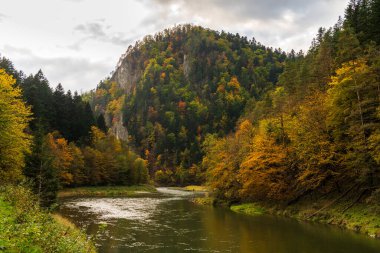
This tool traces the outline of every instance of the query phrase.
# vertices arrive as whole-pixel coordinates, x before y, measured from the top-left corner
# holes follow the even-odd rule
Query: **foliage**
[[[234,202],[249,201],[273,201],[291,204],[307,196],[330,195],[342,194],[354,187],[358,188],[359,196],[356,201],[374,201],[380,185],[379,141],[380,79],[379,65],[380,55],[379,46],[369,41],[377,42],[375,34],[364,26],[370,27],[377,24],[364,22],[363,16],[356,20],[352,15],[364,8],[369,8],[369,19],[373,19],[372,14],[377,13],[378,1],[351,1],[346,14],[346,20],[329,29],[319,29],[318,34],[307,54],[291,52],[288,56],[283,73],[279,77],[276,86],[264,93],[262,98],[248,103],[234,133],[226,137],[208,136],[203,143],[204,154],[202,165],[208,176],[208,184],[216,193],[218,198]],[[244,134],[246,139],[243,143],[238,136],[242,126],[242,122],[249,122],[252,129],[249,134]]]
[[[22,90],[23,97],[27,104],[31,106],[34,117],[30,125],[32,131],[39,131],[43,130],[45,133],[57,131],[66,139],[69,141],[86,141],[90,130],[90,126],[95,125],[93,114],[89,104],[83,101],[80,95],[76,92],[72,95],[71,91],[65,92],[61,84],[58,84],[54,92],[50,87],[48,81],[41,70],[37,74],[26,77],[22,76],[19,85]]]
[[[375,42],[380,45],[380,29],[378,25],[380,21],[380,0],[351,0],[346,10],[345,15],[346,20],[346,25],[352,27],[360,40],[363,44],[368,43],[371,41]]]
[[[51,215],[40,209],[34,196],[27,188],[20,186],[2,186],[0,193],[0,251],[5,252],[84,252],[95,252],[95,247],[86,237],[81,231],[74,227],[68,227],[55,221]]]
[[[119,140],[111,133],[107,133],[108,129],[103,114],[97,115],[96,123],[89,103],[75,92],[73,97],[71,91],[65,92],[60,83],[53,92],[41,69],[37,74],[26,77],[22,71],[17,71],[10,60],[3,57],[0,61],[0,66],[4,68],[0,70],[0,125],[0,181],[16,182],[22,178],[23,174],[32,181],[33,189],[39,199],[39,203],[46,208],[56,203],[57,193],[60,188],[67,187],[91,185],[121,185],[144,184],[149,181],[147,162],[136,155],[124,141]],[[111,107],[115,110],[121,110],[117,103]],[[11,78],[7,73],[14,75],[15,79]],[[119,98],[121,102],[125,98]],[[26,156],[24,165],[24,155]]]
[[[15,79],[6,73],[4,69],[0,69],[0,184],[7,182],[16,182],[22,178],[22,169],[24,165],[24,154],[30,151],[30,135],[25,132],[26,129],[30,120],[31,113],[30,112],[30,108],[25,105],[21,98],[21,90],[15,86]]]
[[[145,184],[149,182],[149,177],[146,165],[146,161],[140,158],[135,154],[123,143],[111,134],[106,134],[93,125],[91,135],[91,143],[89,146],[77,147],[74,142],[69,143],[57,132],[49,133],[45,135],[36,136],[34,148],[32,155],[28,158],[25,170],[25,175],[32,179],[34,184],[34,190],[39,197],[43,206],[49,206],[55,203],[58,190],[65,187],[73,187],[93,185],[93,186],[106,185],[124,185]]]

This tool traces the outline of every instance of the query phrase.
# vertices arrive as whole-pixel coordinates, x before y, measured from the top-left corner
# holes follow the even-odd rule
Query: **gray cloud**
[[[73,31],[81,33],[86,36],[74,44],[70,46],[73,49],[79,49],[81,44],[89,40],[95,40],[108,43],[113,43],[111,44],[127,47],[135,38],[126,38],[124,33],[110,33],[109,30],[111,26],[105,24],[103,20],[99,20],[94,22],[89,22],[85,24],[81,24],[76,26]]]
[[[332,26],[334,21],[330,23],[326,24],[326,20],[331,20],[331,16],[338,20],[337,7],[342,12],[347,0],[323,0],[315,1],[293,0],[241,0],[237,1],[223,0],[196,1],[176,0],[144,0],[144,2],[149,8],[154,10],[151,15],[144,19],[141,25],[151,26],[154,30],[162,29],[165,25],[181,22],[194,23],[220,30],[221,29],[232,32],[238,32],[248,36],[254,36],[259,40],[277,47],[283,45],[287,46],[289,51],[289,44],[293,44],[296,49],[304,48],[311,42],[310,32],[316,33],[319,26]]]
[[[63,0],[69,2],[77,3],[85,1],[86,0]]]
[[[2,22],[7,16],[4,14],[0,13],[0,22]]]
[[[210,14],[218,12],[222,12],[228,16],[232,14],[238,19],[249,18],[254,18],[264,20],[278,18],[284,11],[299,9],[304,10],[305,8],[311,2],[300,0],[270,0],[262,1],[242,0],[238,1],[222,0],[196,1],[176,0],[178,1],[170,0],[150,0],[154,3],[160,6],[165,6],[165,9],[170,10],[169,6],[173,5],[177,5],[181,6],[181,9],[194,13],[204,15]]]
[[[306,14],[312,11],[320,11],[319,7],[338,1],[342,2],[342,0],[322,0],[316,1],[294,0],[241,0],[237,1],[223,0],[195,1],[178,0],[145,0],[146,3],[152,3],[160,6],[164,6],[166,10],[170,11],[170,6],[177,5],[183,10],[186,10],[197,15],[201,14],[204,15],[209,15],[216,12],[222,12],[228,16],[234,15],[238,19],[251,18],[263,20],[268,20],[277,19],[289,11],[300,14]],[[326,12],[326,9],[322,10]]]
[[[19,70],[28,70],[34,73],[41,69],[49,80],[52,87],[55,87],[58,83],[62,83],[66,89],[81,91],[81,90],[85,91],[94,87],[94,79],[99,81],[105,78],[113,68],[114,63],[109,61],[108,59],[101,61],[94,62],[84,58],[66,57],[54,57],[50,58],[37,56],[30,50],[23,48],[18,48],[6,45],[3,50],[8,54],[4,57],[9,57],[14,63]]]

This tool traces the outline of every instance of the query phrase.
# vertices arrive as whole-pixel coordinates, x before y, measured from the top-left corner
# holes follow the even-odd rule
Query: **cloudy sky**
[[[250,38],[254,37],[263,44],[288,51],[292,49],[299,50],[307,50],[319,26],[328,27],[334,25],[339,15],[343,15],[347,0],[185,0],[37,0],[30,1],[20,0],[0,0],[0,54],[12,60],[17,68],[29,74],[42,69],[53,87],[61,82],[65,89],[84,91],[95,88],[98,82],[106,77],[114,68],[121,54],[125,52],[128,46],[146,35],[151,34],[176,24],[192,23],[218,30],[223,30],[234,33],[239,33]]]

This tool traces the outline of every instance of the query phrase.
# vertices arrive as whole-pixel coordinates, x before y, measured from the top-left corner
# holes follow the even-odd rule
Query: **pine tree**
[[[96,124],[99,129],[106,133],[108,130],[108,128],[107,128],[103,114],[100,114],[97,119]]]
[[[24,170],[24,174],[33,181],[33,188],[39,199],[40,205],[44,207],[48,207],[55,203],[56,203],[57,194],[59,187],[59,173],[57,169],[54,165],[54,161],[55,157],[50,148],[49,145],[48,139],[44,132],[45,131],[41,125],[38,125],[34,135],[34,140],[32,152],[27,158],[26,165]]]

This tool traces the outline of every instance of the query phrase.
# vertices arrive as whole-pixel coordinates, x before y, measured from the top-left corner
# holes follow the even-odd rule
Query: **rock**
[[[110,131],[115,135],[117,139],[123,140],[127,140],[128,138],[128,132],[126,128],[123,124],[123,115],[121,111],[118,118],[117,116],[117,119],[113,120],[112,127],[111,125]]]

